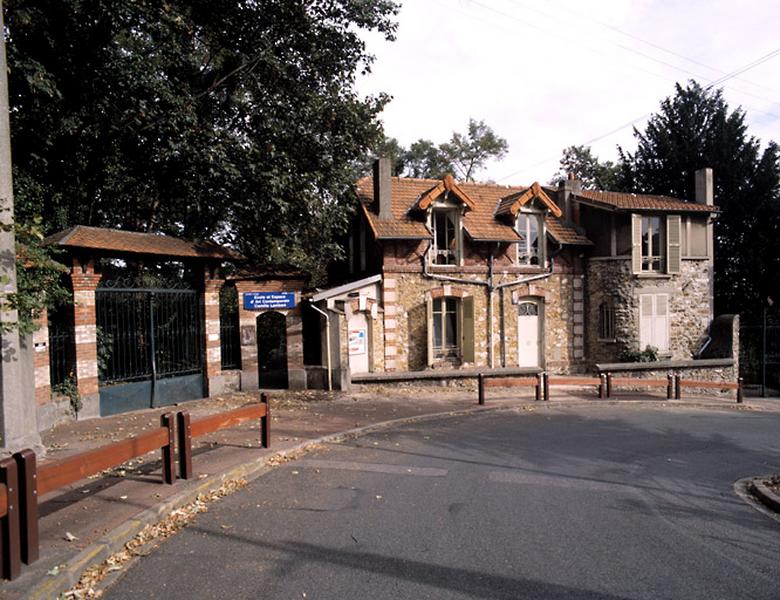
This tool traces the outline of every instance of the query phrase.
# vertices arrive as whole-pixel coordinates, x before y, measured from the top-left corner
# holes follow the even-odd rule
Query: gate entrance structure
[[[130,410],[162,406],[203,397],[205,390],[202,336],[202,324],[198,291],[190,289],[138,289],[121,282],[115,287],[108,285],[96,289],[97,339],[100,415],[109,415]]]
[[[219,298],[223,280],[219,272],[222,263],[240,261],[242,257],[229,249],[210,242],[189,241],[164,235],[77,226],[47,237],[44,243],[59,248],[70,267],[69,277],[73,292],[72,368],[67,370],[67,389],[78,391],[78,418],[92,417],[163,405],[220,393],[226,388],[221,359]],[[47,366],[36,364],[36,391],[39,427],[45,428],[60,420],[62,399],[51,393],[51,377]],[[127,274],[144,274],[140,284],[126,281]],[[45,346],[36,346],[36,356],[51,357]],[[155,281],[175,281],[175,284],[148,284],[150,273]]]
[[[259,314],[256,320],[257,342],[257,350],[259,373],[258,384],[260,388],[277,389],[287,389],[288,383],[286,316],[278,312],[270,311]]]

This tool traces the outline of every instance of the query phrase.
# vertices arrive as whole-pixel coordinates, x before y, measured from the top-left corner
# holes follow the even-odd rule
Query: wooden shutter
[[[428,366],[433,366],[434,361],[433,342],[433,337],[434,333],[433,328],[433,306],[432,308],[433,301],[430,295],[426,299],[427,347],[427,362]]]
[[[674,274],[680,273],[681,269],[681,238],[682,234],[681,227],[681,219],[680,215],[667,215],[666,222],[667,255],[666,257],[667,273]]]
[[[474,323],[474,301],[473,297],[466,297],[462,299],[461,307],[462,321],[462,362],[475,363],[475,346]]]
[[[639,350],[642,351],[648,346],[653,345],[652,340],[653,318],[653,295],[639,295],[640,307],[640,320],[639,343]]]
[[[654,346],[661,352],[667,352],[669,348],[669,298],[667,294],[659,294],[654,296],[655,302],[654,318],[652,338]]]
[[[634,274],[638,274],[642,272],[641,240],[642,236],[642,220],[641,215],[633,214],[631,216],[632,246],[632,269]]]

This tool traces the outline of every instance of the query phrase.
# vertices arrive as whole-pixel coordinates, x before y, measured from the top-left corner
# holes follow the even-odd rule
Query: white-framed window
[[[598,320],[598,334],[599,340],[606,341],[611,341],[615,339],[615,310],[613,301],[611,300],[606,300],[599,305]]]
[[[657,348],[659,352],[664,353],[668,352],[670,347],[669,342],[670,319],[669,310],[669,294],[641,294],[639,298],[640,304],[640,329],[639,333],[640,351],[644,350],[649,346]]]
[[[433,207],[431,215],[431,226],[433,233],[433,242],[431,250],[431,263],[435,265],[458,265],[460,261],[460,241],[459,210],[447,207]]]
[[[517,261],[519,265],[539,266],[544,264],[544,223],[542,214],[533,212],[521,212],[517,214],[516,231],[520,237],[520,241],[517,245]]]
[[[681,215],[648,215],[632,214],[632,253],[633,273],[638,274],[676,274],[681,272],[682,240]]]
[[[641,220],[642,233],[641,236],[641,248],[642,266],[641,270],[644,272],[661,272],[664,265],[664,253],[663,249],[664,245],[663,238],[664,234],[661,217],[657,216],[643,216]]]

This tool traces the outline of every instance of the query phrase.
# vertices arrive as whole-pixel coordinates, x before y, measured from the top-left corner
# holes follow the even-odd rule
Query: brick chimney
[[[710,206],[714,205],[713,169],[709,168],[703,168],[695,171],[695,199],[696,203],[702,204]]]
[[[564,220],[569,223],[573,222],[574,218],[574,206],[573,195],[579,194],[582,189],[582,185],[581,181],[577,179],[574,173],[568,173],[566,180],[562,180],[559,184],[556,202],[563,212]]]
[[[391,220],[393,217],[391,207],[391,158],[382,157],[375,160],[373,166],[373,177],[374,197],[375,203],[378,208],[378,215],[381,220]]]

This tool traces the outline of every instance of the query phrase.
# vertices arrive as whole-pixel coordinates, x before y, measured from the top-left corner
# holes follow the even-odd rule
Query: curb
[[[750,490],[759,501],[766,507],[780,514],[780,496],[776,494],[767,486],[762,482],[770,477],[770,476],[763,477],[755,478],[749,483]]]
[[[634,405],[648,404],[669,407],[700,408],[725,408],[733,410],[756,410],[743,405],[699,402],[694,403],[664,400],[606,400],[602,399],[543,402],[530,401],[522,404],[491,406],[483,406],[417,415],[384,421],[306,440],[287,449],[238,465],[219,475],[211,475],[193,487],[178,493],[151,508],[146,509],[122,525],[114,529],[67,561],[64,568],[56,575],[45,575],[22,597],[28,600],[49,600],[57,597],[77,584],[85,570],[101,563],[114,553],[119,551],[145,527],[155,523],[174,510],[192,502],[201,494],[217,488],[226,480],[244,478],[248,483],[260,477],[274,467],[267,464],[273,459],[281,458],[304,451],[310,446],[328,443],[337,443],[400,425],[485,412],[502,412],[559,407]],[[780,499],[767,489],[778,504],[774,510],[780,511]]]

